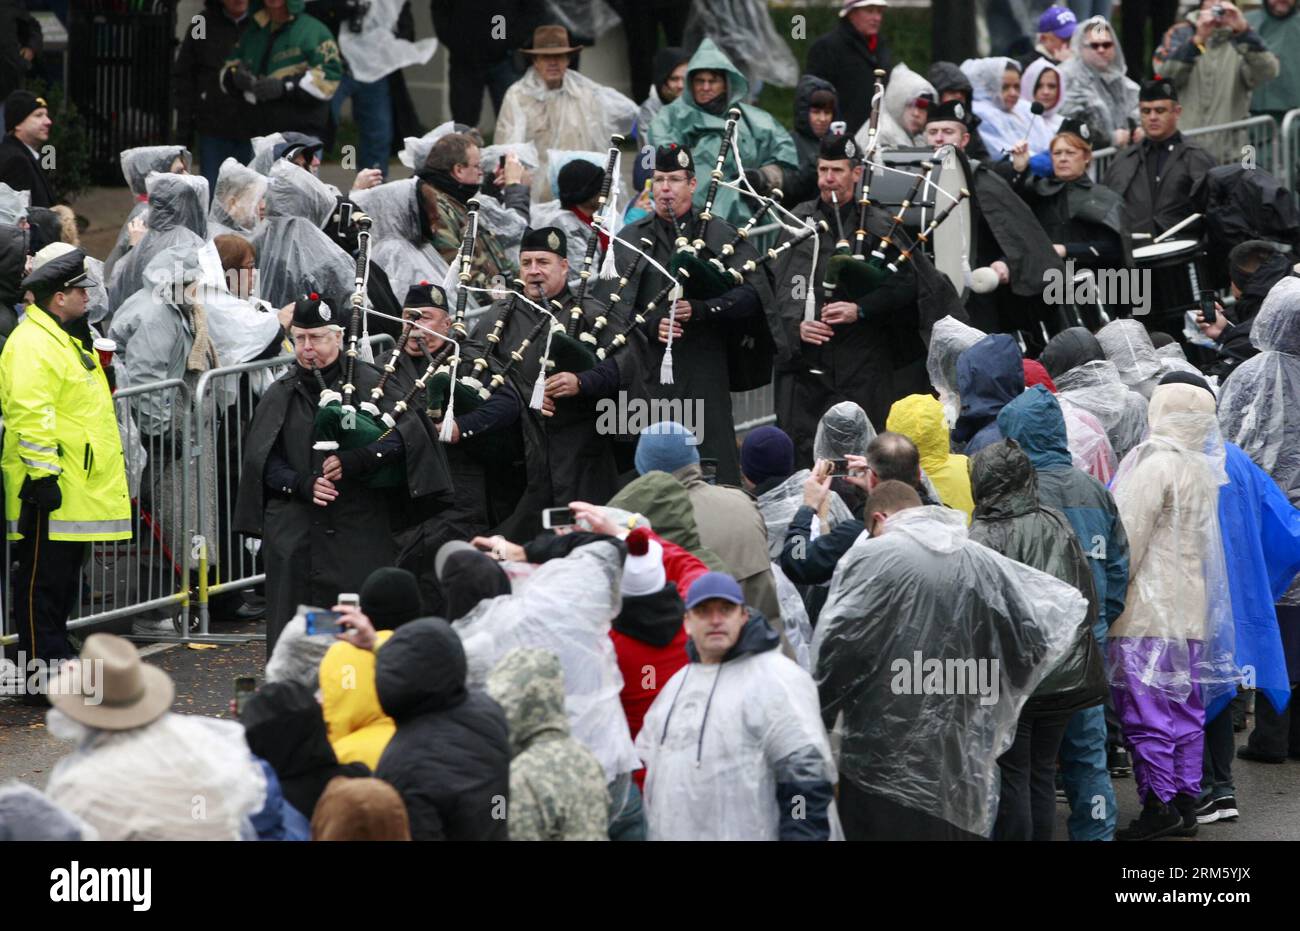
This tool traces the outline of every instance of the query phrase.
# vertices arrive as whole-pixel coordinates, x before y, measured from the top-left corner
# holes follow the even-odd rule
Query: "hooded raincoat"
[[[1078,25],[1071,40],[1072,57],[1061,66],[1064,90],[1059,108],[1062,117],[1079,119],[1100,132],[1108,144],[1116,130],[1128,129],[1128,120],[1138,121],[1138,85],[1127,76],[1127,68],[1122,48],[1109,23],[1102,17],[1094,17]],[[1109,65],[1102,66],[1097,54],[1084,47],[1093,28],[1105,30],[1108,39],[1114,42],[1114,56]]]
[[[417,188],[419,179],[412,178],[385,183],[369,190],[355,192],[351,199],[372,219],[370,260],[384,268],[395,296],[402,302],[411,286],[424,281],[442,285],[449,272],[448,262],[422,237],[423,210]]]
[[[1292,505],[1300,507],[1300,413],[1295,402],[1300,395],[1300,279],[1287,278],[1278,283],[1266,298],[1252,326],[1251,339],[1260,354],[1241,364],[1226,383],[1220,396],[1219,419],[1225,440],[1237,445],[1277,483]],[[1300,586],[1294,586],[1280,603],[1290,606],[1300,605]]]
[[[565,703],[574,737],[591,750],[604,768],[608,783],[639,768],[620,700],[623,683],[609,634],[612,620],[619,610],[622,552],[611,542],[598,542],[579,548],[567,557],[547,561],[532,574],[520,592],[483,601],[452,625],[463,641],[470,687],[481,687],[496,664],[513,648],[533,647],[554,651],[564,668]]]
[[[908,147],[925,145],[924,125],[919,133],[909,133],[904,127],[906,107],[919,97],[927,94],[933,102],[937,104],[938,96],[932,84],[923,76],[913,71],[904,63],[899,62],[893,69],[889,76],[881,106],[880,118],[875,142],[880,147]],[[864,153],[867,147],[868,127],[865,123],[857,132],[855,139]]]
[[[957,369],[959,359],[964,352],[985,338],[986,333],[950,316],[937,321],[932,329],[927,358],[927,370],[932,386],[939,396],[949,427],[955,425],[961,409]]]
[[[650,126],[647,142],[654,146],[675,142],[690,150],[694,160],[696,177],[701,180],[694,195],[695,206],[703,210],[709,185],[705,181],[716,164],[728,109],[738,108],[742,115],[737,130],[739,151],[733,146],[728,164],[723,166],[723,181],[736,181],[738,163],[746,169],[757,169],[775,165],[782,173],[799,171],[799,159],[795,144],[787,130],[767,112],[747,103],[750,86],[748,80],[716,45],[712,39],[706,38],[692,57],[688,66],[685,89],[681,96],[660,111]],[[692,73],[701,69],[721,73],[726,79],[725,104],[717,114],[698,105],[691,91]],[[714,204],[714,214],[738,226],[753,212],[755,204],[726,188],[719,187]]]
[[[646,764],[645,801],[649,840],[827,840],[838,825],[831,795],[837,775],[826,732],[819,717],[816,687],[808,674],[778,652],[778,638],[761,615],[751,614],[735,644],[719,664],[703,664],[692,643],[687,647],[692,661],[669,680],[648,712],[637,740],[637,750]],[[805,818],[792,818],[796,796],[803,796]]]
[[[328,737],[340,764],[361,763],[373,772],[396,727],[395,723],[380,706],[375,684],[376,653],[392,635],[392,630],[376,631],[376,645],[374,650],[363,650],[345,642],[337,642],[331,645],[320,665],[318,676],[322,713],[327,727]]]
[[[1049,151],[1051,141],[1060,130],[1063,120],[1060,110],[1066,98],[1065,89],[1066,82],[1061,64],[1040,57],[1025,67],[1021,80],[1021,101],[1031,107],[1035,100],[1035,94],[1038,83],[1044,71],[1051,70],[1056,73],[1060,90],[1056,102],[1050,107],[1045,107],[1044,112],[1036,117],[1030,126],[1028,139],[1030,155]]]
[[[783,190],[785,204],[793,206],[818,196],[817,177],[817,164],[820,148],[821,137],[814,135],[810,122],[811,98],[816,91],[825,91],[836,95],[836,89],[830,82],[811,74],[801,76],[795,90],[794,113],[794,130],[791,135],[794,142],[799,166],[797,174],[787,172]],[[837,96],[835,119],[840,118]]]
[[[1003,78],[1006,71],[1011,69],[1019,75],[1021,70],[1017,62],[1011,58],[994,57],[965,60],[960,67],[971,83],[973,91],[972,109],[981,120],[978,130],[993,159],[999,158],[1027,135],[1030,129],[1031,103],[1021,96],[1010,110],[1006,109],[1001,96]]]
[[[972,491],[977,503],[969,538],[1009,558],[1052,575],[1076,588],[1088,600],[1088,611],[1079,623],[1072,648],[1041,682],[1021,713],[1031,715],[1061,715],[1102,703],[1107,689],[1100,647],[1093,631],[1101,605],[1094,586],[1092,571],[1076,533],[1064,514],[1040,500],[1035,466],[1014,440],[999,442],[987,447],[972,459]]]
[[[1055,382],[1059,399],[1092,414],[1102,425],[1117,458],[1122,460],[1142,439],[1147,427],[1147,403],[1141,395],[1125,386],[1114,363],[1108,360],[1097,338],[1082,327],[1072,327],[1051,338],[1039,359]]]
[[[144,285],[144,272],[152,260],[163,251],[175,246],[186,246],[196,251],[202,248],[207,239],[208,184],[203,176],[150,173],[147,183],[149,201],[148,230],[138,243],[109,272],[108,290],[111,307],[117,308]]]
[[[508,798],[510,746],[506,719],[500,707],[483,692],[466,686],[466,657],[460,639],[445,621],[430,617],[403,624],[376,655],[375,684],[382,709],[398,724],[374,774],[398,790],[408,811],[412,840],[507,840],[507,818],[500,818],[500,801]]]
[[[999,781],[996,759],[1013,743],[1018,718],[1028,698],[1074,646],[1089,608],[1086,599],[1072,585],[1002,556],[968,538],[963,516],[946,508],[917,507],[892,515],[882,536],[860,538],[842,560],[817,627],[814,654],[824,722],[843,714],[840,772],[860,790],[942,819],[965,832],[988,836],[995,820]]]
[[[212,201],[208,214],[208,234],[213,237],[224,234],[235,234],[248,238],[260,221],[259,210],[268,188],[269,182],[267,177],[232,158],[227,158],[221,165],[213,191]]]
[[[1096,333],[1097,340],[1106,354],[1106,358],[1114,364],[1123,383],[1149,400],[1163,373],[1156,351],[1146,327],[1135,318],[1122,318],[1110,322]]]
[[[1066,434],[1067,424],[1058,400],[1042,386],[1035,386],[1007,405],[998,416],[999,426],[1005,436],[1019,444],[1028,456],[1036,471],[1040,503],[1063,513],[1069,521],[1089,561],[1097,604],[1095,634],[1100,640],[1123,611],[1128,584],[1129,562],[1127,536],[1113,498],[1100,481],[1073,466]]]
[[[964,452],[969,457],[1003,437],[997,426],[997,415],[1005,405],[1023,392],[1025,384],[1022,354],[1014,338],[1006,334],[990,334],[960,355],[957,364],[957,386],[961,402],[960,415],[952,432],[952,441],[964,444]]]
[[[191,166],[191,155],[185,147],[177,145],[135,147],[120,152],[120,163],[123,175],[135,200],[123,223],[113,248],[104,262],[106,275],[111,275],[116,264],[131,248],[128,229],[131,221],[141,215],[147,222],[149,209],[147,179],[151,173],[169,173],[177,158],[181,158],[187,173]]]
[[[510,741],[510,804],[507,821],[510,841],[608,841],[609,803],[604,770],[590,750],[571,736],[565,709],[565,675],[559,659],[552,651],[536,648],[516,648],[507,653],[487,676],[486,690],[505,712]]]
[[[975,508],[971,494],[968,460],[965,455],[955,455],[951,451],[949,432],[941,405],[931,395],[914,395],[896,402],[891,409],[886,430],[906,436],[917,446],[923,471],[932,483],[944,505],[962,512],[968,522]]]

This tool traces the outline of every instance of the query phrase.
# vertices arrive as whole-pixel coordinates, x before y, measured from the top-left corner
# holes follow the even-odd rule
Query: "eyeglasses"
[[[1113,48],[1115,44],[1113,41],[1107,41],[1105,42],[1092,42],[1088,43],[1088,47],[1095,51],[1108,50]]]

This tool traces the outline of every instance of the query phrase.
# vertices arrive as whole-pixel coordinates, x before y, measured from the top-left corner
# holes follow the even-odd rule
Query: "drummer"
[[[1139,107],[1145,141],[1119,150],[1101,182],[1120,196],[1124,203],[1128,230],[1134,235],[1133,247],[1141,247],[1195,213],[1191,190],[1216,162],[1206,150],[1184,138],[1177,127],[1182,112],[1173,83],[1158,79],[1146,83],[1141,89]],[[1153,269],[1151,284],[1151,313],[1146,320],[1148,327],[1178,335],[1182,332],[1181,318],[1160,314],[1163,309],[1179,306],[1195,299],[1188,286],[1185,264]],[[1195,222],[1176,236],[1180,240],[1197,240],[1201,225]]]
[[[1064,121],[1049,146],[1053,167],[1052,177],[1044,178],[1031,174],[1029,144],[1022,140],[1011,149],[1011,161],[1015,171],[1011,186],[1031,207],[1050,238],[1058,255],[1083,269],[1124,268],[1129,264],[1127,253],[1128,232],[1124,225],[1124,205],[1118,195],[1103,185],[1093,182],[1087,173],[1092,161],[1091,133],[1087,123],[1072,118]],[[1094,303],[1080,303],[1078,309],[1089,329],[1095,331],[1103,325]]]

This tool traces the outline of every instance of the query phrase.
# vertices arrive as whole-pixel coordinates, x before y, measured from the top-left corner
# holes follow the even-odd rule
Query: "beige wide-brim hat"
[[[53,706],[68,717],[88,726],[105,730],[130,730],[150,723],[170,710],[175,694],[174,684],[165,671],[142,662],[135,646],[127,640],[111,634],[97,633],[86,639],[79,659],[62,667],[48,698]]]
[[[531,47],[518,49],[523,55],[555,55],[576,53],[581,50],[584,46],[571,46],[569,35],[565,27],[556,25],[548,25],[535,28],[534,32]]]

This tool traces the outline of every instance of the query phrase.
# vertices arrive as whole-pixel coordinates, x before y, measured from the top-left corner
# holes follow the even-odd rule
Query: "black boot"
[[[1154,795],[1149,796],[1139,817],[1131,822],[1128,828],[1117,831],[1115,837],[1116,841],[1138,841],[1151,840],[1173,834],[1183,828],[1183,816],[1173,806],[1162,802]]]
[[[1198,831],[1197,805],[1195,797],[1183,794],[1179,794],[1174,797],[1172,807],[1178,812],[1182,820],[1180,828],[1172,836],[1187,837],[1195,837]]]

